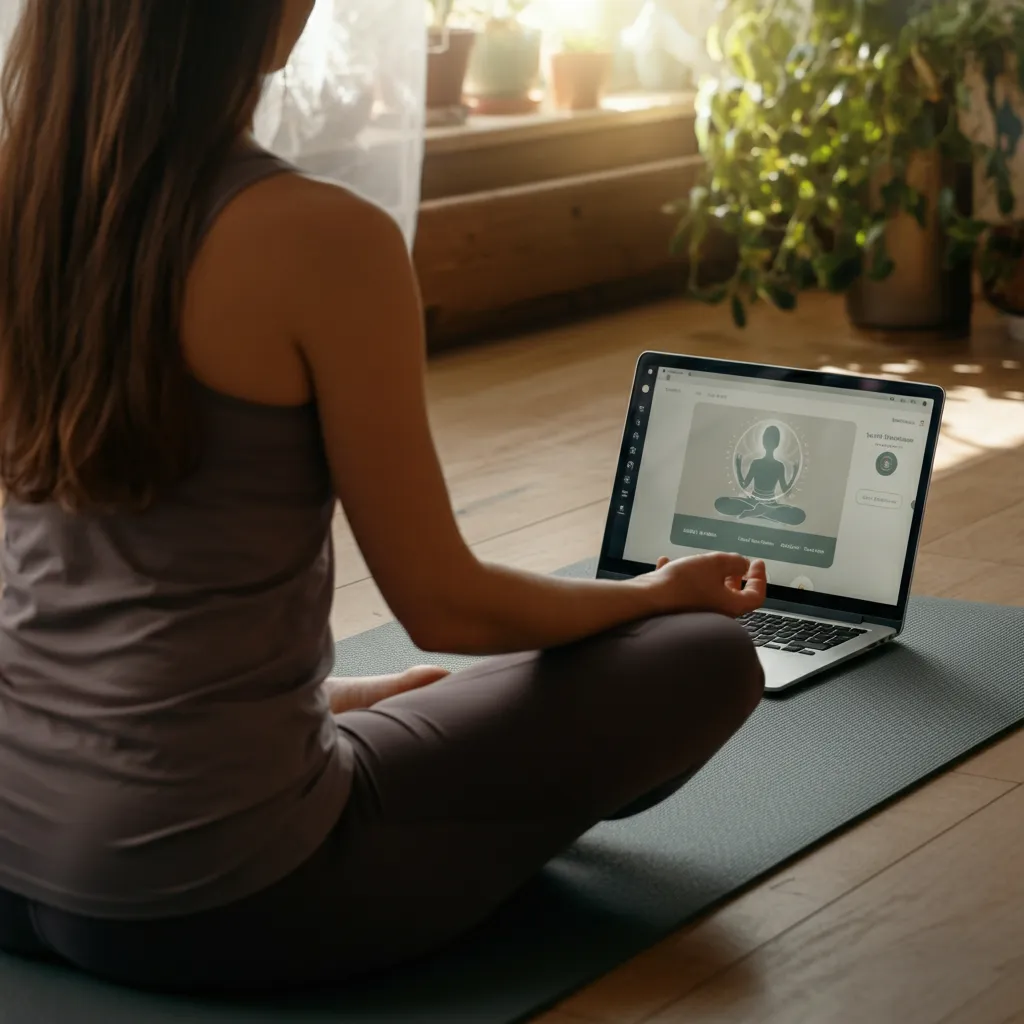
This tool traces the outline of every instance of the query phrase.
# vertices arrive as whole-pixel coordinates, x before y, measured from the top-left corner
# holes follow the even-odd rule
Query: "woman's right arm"
[[[550,578],[481,562],[467,546],[458,527],[430,431],[425,390],[423,310],[404,238],[387,215],[333,186],[304,182],[287,272],[298,348],[310,371],[335,489],[369,569],[393,613],[424,650],[487,654],[551,647],[577,640],[623,623],[658,614],[697,609],[739,615],[758,606],[764,598],[763,570],[736,556],[710,556],[671,564],[647,576],[624,582]]]

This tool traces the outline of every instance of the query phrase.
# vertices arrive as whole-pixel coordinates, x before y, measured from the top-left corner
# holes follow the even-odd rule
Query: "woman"
[[[762,679],[752,646],[733,619],[764,599],[764,567],[721,555],[663,564],[648,577],[625,583],[549,579],[480,562],[466,547],[453,516],[425,415],[422,312],[403,238],[385,215],[340,188],[306,179],[255,146],[248,132],[265,74],[283,66],[310,13],[311,0],[28,0],[5,70],[0,189],[0,478],[6,496],[0,643],[0,949],[58,959],[119,983],[172,990],[233,990],[329,982],[426,952],[476,925],[554,855],[599,820],[648,806],[680,785],[739,727],[760,698]],[[431,667],[377,680],[332,680],[330,518],[340,499],[368,565],[392,610],[423,649],[503,656],[451,677]]]

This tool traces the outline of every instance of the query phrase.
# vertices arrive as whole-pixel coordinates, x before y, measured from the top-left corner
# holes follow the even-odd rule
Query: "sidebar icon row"
[[[644,384],[639,389],[631,407],[627,424],[626,449],[627,459],[622,463],[623,472],[618,482],[614,501],[616,514],[624,517],[628,516],[635,491],[638,467],[647,425],[650,405],[650,385]],[[651,367],[647,373],[652,376],[655,371]]]

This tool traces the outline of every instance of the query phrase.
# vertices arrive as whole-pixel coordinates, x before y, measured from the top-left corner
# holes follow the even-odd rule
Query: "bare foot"
[[[449,676],[449,671],[436,666],[415,666],[401,673],[374,677],[329,678],[325,683],[332,713],[339,714],[349,711],[368,708],[391,697],[427,686]]]

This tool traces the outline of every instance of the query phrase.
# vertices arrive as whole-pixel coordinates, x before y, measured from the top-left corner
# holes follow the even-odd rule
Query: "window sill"
[[[428,201],[568,178],[628,166],[696,154],[694,99],[693,93],[678,94],[625,94],[608,97],[600,110],[574,112],[544,110],[531,114],[511,116],[471,116],[464,126],[427,129],[423,173],[423,201]]]
[[[559,135],[566,135],[597,130],[620,123],[625,117],[632,123],[658,123],[694,115],[694,93],[624,93],[607,97],[598,110],[563,112],[545,108],[533,113],[504,116],[471,115],[464,125],[428,128],[425,135],[427,153],[432,154],[470,149],[482,145],[511,144]]]
[[[679,264],[669,253],[673,222],[663,211],[664,204],[685,196],[704,166],[696,144],[693,95],[612,97],[601,110],[583,113],[471,118],[465,127],[430,130],[427,141],[415,258],[427,311],[431,346],[433,350],[511,328],[534,326],[568,314],[665,293],[684,279]]]

